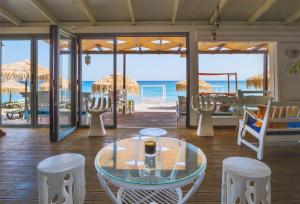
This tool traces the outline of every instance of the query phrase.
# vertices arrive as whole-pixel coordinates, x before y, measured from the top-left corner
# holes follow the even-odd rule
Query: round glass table
[[[103,188],[114,203],[143,203],[147,204],[164,203],[182,203],[186,202],[202,182],[207,163],[206,157],[201,149],[187,142],[173,138],[165,137],[160,138],[159,142],[156,146],[156,152],[153,156],[145,154],[145,141],[152,140],[156,138],[142,137],[138,139],[134,138],[124,139],[107,145],[98,152],[95,159],[95,167],[98,173],[99,180]],[[183,195],[181,187],[189,184],[193,184],[187,193]],[[118,191],[115,192],[111,189],[117,189],[114,187],[118,187]]]

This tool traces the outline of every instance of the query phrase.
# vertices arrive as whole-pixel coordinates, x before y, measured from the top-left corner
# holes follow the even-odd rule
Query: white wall
[[[275,82],[277,82],[276,85],[277,90],[275,89],[277,93],[277,95],[276,99],[281,101],[290,100],[300,100],[300,74],[290,74],[289,71],[289,66],[294,63],[298,60],[300,60],[300,55],[299,55],[295,58],[291,58],[286,55],[286,50],[300,50],[300,41],[290,42],[279,42],[281,41],[275,43],[274,50],[275,54],[276,54],[274,67],[275,75],[277,75]]]

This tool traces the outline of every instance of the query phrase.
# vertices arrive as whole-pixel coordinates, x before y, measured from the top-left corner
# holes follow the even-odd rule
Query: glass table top
[[[95,160],[95,166],[98,172],[110,179],[119,182],[134,184],[152,185],[167,184],[171,184],[177,182],[183,182],[189,179],[196,177],[204,172],[207,164],[206,157],[201,149],[185,141],[167,137],[163,137],[159,138],[155,137],[131,137],[133,138],[124,139],[110,144],[101,149],[97,154]],[[151,140],[156,141],[156,151],[155,155],[145,155],[145,147],[144,142]]]

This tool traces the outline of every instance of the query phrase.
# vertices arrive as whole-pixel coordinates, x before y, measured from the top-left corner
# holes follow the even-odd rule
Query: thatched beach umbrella
[[[14,80],[18,81],[21,80],[25,80],[25,92],[27,96],[28,88],[28,80],[30,79],[31,75],[31,62],[28,60],[24,60],[18,62],[7,64],[3,64],[1,68],[1,80]],[[49,69],[45,68],[40,65],[39,64],[37,68],[38,70],[38,79],[43,80],[49,80],[50,75],[49,74]],[[27,98],[25,95],[25,108],[26,112],[29,109],[28,104]]]
[[[208,92],[211,91],[211,85],[208,83],[202,80],[200,80],[198,81],[199,89],[200,91],[204,91]],[[183,80],[176,83],[176,90],[178,91],[182,91],[186,90],[187,86],[186,80]]]
[[[25,92],[25,85],[16,81],[10,80],[8,81],[6,81],[2,82],[1,86],[2,90],[1,88],[2,93],[8,93],[9,95],[9,102],[13,101],[12,100],[12,94],[15,93]]]
[[[17,80],[15,81],[24,80],[29,80],[31,75],[31,64],[29,60],[24,60],[15,63],[5,64],[2,65],[1,74],[2,72],[2,80]],[[49,74],[49,69],[46,68],[40,65],[38,65],[38,79],[41,80],[49,80],[50,75]]]
[[[64,89],[69,89],[69,88],[71,84],[70,80],[62,79],[59,81],[59,88]],[[40,91],[49,91],[49,81],[45,81],[47,82],[42,83],[39,88],[40,88]]]
[[[252,87],[256,88],[257,89],[263,89],[263,83],[264,79],[263,74],[259,74],[254,76],[253,76],[247,79],[246,80],[246,84],[247,88]]]
[[[113,74],[112,74],[96,81],[92,84],[92,93],[104,93],[108,91],[113,91]],[[130,77],[126,77],[126,87],[127,93],[131,93],[134,95],[139,95],[139,87],[138,83],[134,80],[129,78]],[[123,89],[123,75],[117,73],[116,77],[117,79],[117,90],[119,90]]]

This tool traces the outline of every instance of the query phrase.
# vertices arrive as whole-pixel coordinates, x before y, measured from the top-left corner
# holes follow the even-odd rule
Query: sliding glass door
[[[72,34],[67,32],[63,30],[57,26],[51,26],[50,29],[51,61],[50,59],[51,68],[50,107],[50,121],[51,119],[50,128],[50,137],[51,141],[58,141],[62,139],[68,135],[75,130],[77,121],[76,116],[76,90],[77,86],[76,79],[76,75],[77,71],[76,66],[76,39]]]

